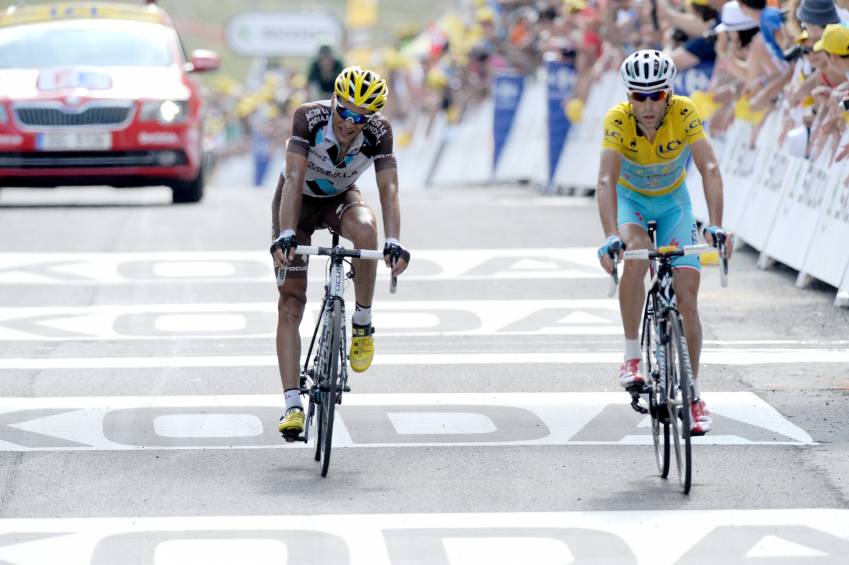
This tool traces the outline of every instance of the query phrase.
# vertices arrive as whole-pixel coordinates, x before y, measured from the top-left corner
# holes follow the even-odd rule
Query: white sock
[[[362,326],[369,325],[371,322],[371,306],[362,306],[357,303],[356,306],[355,311],[352,318],[352,322],[357,325]]]
[[[626,361],[637,358],[637,359],[641,358],[640,341],[641,340],[637,339],[631,340],[626,338],[625,341],[625,345],[624,360]]]
[[[285,410],[287,411],[292,408],[297,407],[303,409],[303,407],[300,395],[300,389],[289,389],[284,391],[285,403]]]

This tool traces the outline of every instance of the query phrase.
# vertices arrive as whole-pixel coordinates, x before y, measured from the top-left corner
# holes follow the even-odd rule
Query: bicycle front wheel
[[[328,350],[329,362],[325,364],[326,373],[321,385],[321,420],[320,427],[321,431],[318,437],[321,451],[321,476],[326,477],[329,467],[332,444],[332,435],[339,382],[341,333],[342,329],[341,318],[341,303],[336,299],[333,303],[331,315],[329,321],[331,329],[331,337]]]
[[[656,354],[656,347],[666,347],[659,344],[655,334],[654,310],[651,305],[651,297],[649,295],[644,313],[642,332],[643,366],[649,386],[649,411],[651,419],[651,428],[656,464],[661,477],[665,479],[668,475],[670,459],[670,446],[669,427],[664,396],[660,385],[663,378],[664,380],[665,362],[662,367]]]
[[[689,356],[684,337],[680,318],[677,313],[671,312],[668,319],[671,340],[669,350],[672,356],[666,360],[669,364],[667,389],[668,393],[669,418],[672,428],[675,450],[679,484],[685,494],[689,493],[691,485],[692,465],[690,407],[690,377],[691,373]]]

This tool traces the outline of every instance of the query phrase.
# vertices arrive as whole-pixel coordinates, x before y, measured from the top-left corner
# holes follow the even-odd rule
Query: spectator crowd
[[[783,123],[780,139],[792,154],[813,159],[826,152],[833,163],[849,156],[849,145],[839,146],[849,119],[849,0],[560,0],[465,0],[452,12],[420,29],[399,31],[393,46],[372,50],[365,60],[345,60],[344,53],[325,45],[301,72],[269,64],[245,86],[223,78],[211,87],[209,144],[223,154],[235,148],[251,149],[255,156],[280,150],[288,134],[290,113],[303,101],[328,97],[332,78],[342,65],[358,63],[375,69],[389,79],[391,96],[384,112],[394,123],[396,145],[402,147],[432,126],[435,117],[443,113],[449,122],[461,122],[468,109],[488,96],[495,75],[508,71],[537,79],[546,61],[559,61],[574,66],[577,79],[570,98],[563,101],[563,110],[573,122],[580,121],[587,98],[603,72],[616,71],[626,55],[640,48],[655,48],[671,55],[681,73],[697,67],[706,79],[691,95],[712,135],[722,135],[736,119],[752,123],[752,144],[767,116],[779,112]],[[257,162],[257,186],[264,176],[261,156]]]

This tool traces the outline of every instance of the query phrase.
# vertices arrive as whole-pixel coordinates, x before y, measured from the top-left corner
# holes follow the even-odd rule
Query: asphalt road
[[[220,184],[199,205],[171,206],[167,189],[0,190],[0,563],[195,563],[544,564],[849,563],[849,311],[833,307],[834,290],[823,285],[795,289],[795,273],[777,266],[760,271],[754,251],[743,247],[734,258],[729,288],[721,288],[716,267],[704,267],[700,301],[705,340],[701,389],[715,416],[715,430],[694,442],[694,480],[689,497],[657,475],[646,419],[631,411],[615,377],[623,347],[617,303],[606,296],[608,282],[593,258],[602,236],[592,198],[542,197],[527,187],[453,188],[402,192],[403,238],[414,259],[394,296],[381,272],[375,304],[378,355],[370,371],[351,376],[352,393],[341,408],[330,474],[322,479],[310,449],[284,444],[275,431],[283,400],[274,355],[276,292],[268,254],[271,191]],[[313,261],[305,335],[321,292],[322,263]]]

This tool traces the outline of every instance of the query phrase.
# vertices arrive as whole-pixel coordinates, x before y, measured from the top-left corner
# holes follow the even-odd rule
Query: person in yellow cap
[[[836,24],[830,24],[826,26],[821,38],[814,44],[813,51],[827,53],[829,57],[829,64],[839,69],[844,72],[849,71],[849,38],[849,27],[843,24],[838,23]]]
[[[354,65],[344,69],[336,77],[332,99],[302,104],[294,112],[284,168],[280,175],[272,204],[272,244],[270,250],[274,259],[279,291],[276,341],[279,367],[286,407],[277,428],[288,441],[294,441],[303,433],[305,420],[300,393],[300,326],[306,302],[307,264],[303,256],[295,253],[298,244],[309,245],[315,229],[329,228],[349,240],[359,249],[376,249],[378,244],[376,216],[354,183],[373,164],[380,197],[385,235],[384,258],[395,275],[401,275],[410,260],[410,254],[400,243],[400,213],[397,166],[393,151],[392,125],[380,112],[386,104],[389,92],[385,79],[372,70]],[[349,362],[354,371],[363,372],[370,366],[374,353],[374,344],[371,307],[375,289],[376,267],[375,262],[353,259],[356,308],[352,317],[352,335]]]
[[[822,147],[831,136],[839,136],[839,121],[844,112],[849,111],[849,89],[844,81],[840,86],[827,90],[822,87],[815,89],[813,93],[815,97],[821,94],[828,94],[828,98],[824,109],[826,113],[822,118],[819,126],[812,136],[811,144],[814,148],[812,154],[816,152],[818,147]],[[821,39],[815,43],[813,48],[815,52],[826,54],[829,69],[849,80],[849,27],[842,24],[830,24],[825,27]]]

